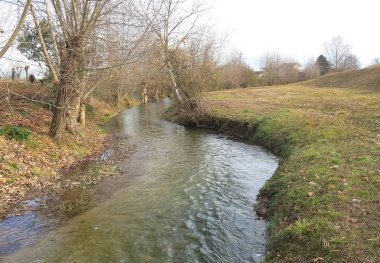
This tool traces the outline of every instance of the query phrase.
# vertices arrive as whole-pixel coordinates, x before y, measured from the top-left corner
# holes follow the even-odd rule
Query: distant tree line
[[[275,53],[266,55],[261,58],[261,63],[262,71],[257,71],[259,77],[258,80],[259,85],[276,85],[292,83],[316,78],[319,76],[324,75],[329,73],[340,72],[348,70],[357,69],[361,66],[358,57],[351,52],[350,46],[344,42],[342,37],[334,37],[331,41],[324,44],[324,54],[322,54],[315,59],[309,59],[303,68],[295,59],[287,58]]]

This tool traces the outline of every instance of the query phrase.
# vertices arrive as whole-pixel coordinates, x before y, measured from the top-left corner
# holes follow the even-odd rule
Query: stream
[[[265,239],[266,222],[256,216],[253,207],[259,190],[267,179],[271,177],[278,165],[278,158],[260,147],[237,140],[231,137],[200,129],[186,128],[163,120],[162,116],[170,102],[166,101],[125,110],[108,123],[108,128],[115,137],[136,145],[136,152],[129,158],[118,164],[125,175],[115,178],[107,178],[94,188],[96,202],[89,209],[63,222],[52,216],[47,216],[45,212],[30,212],[24,216],[11,218],[0,223],[0,262],[39,262],[175,262],[259,262],[265,253]]]

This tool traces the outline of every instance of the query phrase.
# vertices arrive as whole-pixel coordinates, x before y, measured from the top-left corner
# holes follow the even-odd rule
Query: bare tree
[[[62,40],[62,44],[60,52],[60,63],[58,92],[55,103],[56,107],[53,112],[53,118],[49,133],[50,135],[59,139],[63,137],[65,130],[74,132],[78,121],[78,115],[80,107],[80,102],[84,87],[84,77],[86,66],[88,62],[86,58],[86,48],[90,37],[97,25],[102,14],[103,9],[107,1],[103,0],[94,1],[88,0],[79,1],[67,0],[51,0],[58,23]]]
[[[329,42],[325,43],[324,47],[325,49],[326,56],[330,63],[333,70],[336,71],[342,71],[350,69],[354,69],[359,67],[359,61],[357,57],[351,53],[351,46],[345,43],[344,42],[343,38],[339,36],[340,37],[335,37]]]
[[[261,60],[261,66],[263,70],[263,75],[262,80],[264,85],[276,85],[281,83],[280,74],[280,67],[284,60],[281,55],[274,53],[270,54],[267,54],[263,56],[260,60]]]
[[[358,69],[360,67],[360,63],[359,59],[356,55],[350,54],[346,56],[344,62],[344,68],[345,70],[354,69]]]
[[[96,29],[91,36],[88,47],[92,51],[91,56],[88,56],[89,63],[86,73],[86,84],[81,99],[79,115],[79,123],[85,124],[85,105],[89,99],[90,95],[95,93],[99,97],[101,97],[110,104],[119,105],[127,105],[131,102],[131,98],[130,94],[136,93],[136,89],[142,82],[136,75],[139,67],[138,63],[146,57],[145,53],[148,49],[150,41],[147,37],[147,30],[145,26],[140,23],[140,19],[134,15],[135,7],[132,1],[121,1],[115,0],[108,3],[105,8],[104,12],[105,14],[100,21]],[[151,68],[147,67],[145,71],[150,72]]]
[[[130,79],[133,84],[134,85],[142,88],[143,93],[141,97],[146,102],[145,98],[150,101],[156,101],[165,96],[170,95],[170,90],[171,82],[164,64],[161,58],[161,47],[154,38],[147,38],[144,42],[145,46],[142,51],[142,55],[138,61],[129,70],[131,78]],[[146,97],[145,97],[144,92],[144,87],[146,90]]]
[[[287,84],[296,82],[301,80],[302,78],[302,70],[300,64],[293,59],[289,58],[288,58],[280,65],[279,70],[280,84]]]
[[[321,70],[319,65],[318,64],[315,59],[311,58],[307,61],[307,62],[305,66],[304,67],[304,71],[305,79],[307,80],[314,79],[320,76]]]
[[[98,18],[95,24],[88,33],[84,35],[83,44],[82,55],[78,58],[78,50],[76,53],[76,59],[82,59],[81,66],[77,71],[81,84],[77,90],[77,94],[73,103],[73,107],[69,108],[68,115],[69,120],[66,125],[66,129],[73,132],[77,124],[85,125],[85,106],[90,95],[97,89],[104,89],[100,93],[108,102],[118,104],[123,95],[128,88],[127,85],[129,72],[129,67],[140,58],[140,51],[143,45],[143,41],[147,30],[140,25],[138,20],[133,14],[133,8],[132,1],[113,0],[111,1],[103,1],[102,10],[96,15],[88,16],[92,19]],[[64,61],[62,57],[60,68],[62,69]],[[95,12],[96,5],[94,4],[92,11]],[[65,35],[62,42],[65,42]]]
[[[271,54],[267,54],[261,58],[261,63],[263,71],[263,75],[261,79],[262,84],[272,86],[270,85],[275,85],[293,83],[303,79],[301,65],[292,58],[287,58],[280,55],[280,54],[273,53]]]
[[[224,88],[230,88],[247,87],[256,85],[256,81],[257,81],[255,72],[253,71],[245,61],[241,52],[234,52],[230,57],[225,65],[224,64],[221,68],[223,76]]]
[[[204,43],[200,40],[205,37],[204,32],[199,26],[199,20],[205,9],[199,0],[165,0],[153,1],[149,0],[141,3],[141,18],[157,40],[160,46],[161,58],[166,69],[168,76],[170,77],[172,89],[179,104],[185,111],[194,113],[194,119],[197,114],[201,96],[195,92],[202,92],[198,89],[193,89],[192,83],[186,82],[184,76],[188,73],[185,69],[198,57],[205,51]]]

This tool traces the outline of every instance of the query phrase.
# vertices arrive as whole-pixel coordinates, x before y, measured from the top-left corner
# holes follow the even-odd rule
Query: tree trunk
[[[155,94],[154,98],[155,96],[155,101],[159,101],[160,98],[159,93],[157,87],[155,90]]]
[[[116,99],[115,104],[116,106],[119,105],[121,97],[121,88],[119,84],[117,88]]]
[[[60,140],[61,139],[63,138],[66,127],[66,123],[67,107],[66,105],[68,105],[70,100],[68,97],[69,97],[69,90],[67,86],[61,83],[59,86],[58,94],[57,95],[55,104],[56,106],[53,111],[53,116],[52,121],[49,132],[49,135]]]
[[[70,81],[65,81],[61,76],[61,82],[59,86],[58,92],[55,105],[56,107],[53,112],[53,117],[49,133],[53,138],[61,139],[64,137],[65,129],[74,134],[77,124],[78,113],[79,109],[77,96],[74,87],[77,86]]]
[[[79,123],[79,116],[81,104],[81,94],[76,92],[75,91],[75,95],[73,97],[72,102],[70,107],[68,108],[67,113],[66,130],[71,133],[74,134]]]
[[[12,72],[11,77],[13,81],[16,79],[16,72],[15,68],[12,68]]]
[[[65,130],[74,133],[77,126],[82,93],[83,91],[83,81],[84,63],[83,46],[79,38],[75,38],[68,42],[62,50],[60,73],[60,78],[56,100],[52,121],[49,133],[52,137],[59,139],[63,138]]]
[[[45,7],[45,11],[46,13],[49,30],[50,33],[52,37],[52,41],[54,49],[55,54],[56,56],[58,67],[59,69],[60,63],[60,59],[58,47],[56,35],[53,29],[52,19],[51,18],[49,9],[47,0],[44,1]]]
[[[80,104],[78,120],[79,124],[82,124],[80,125],[85,126],[86,120],[86,114],[85,101],[82,99]]]
[[[145,104],[149,103],[148,102],[147,90],[145,86],[143,89],[143,99],[142,103]]]

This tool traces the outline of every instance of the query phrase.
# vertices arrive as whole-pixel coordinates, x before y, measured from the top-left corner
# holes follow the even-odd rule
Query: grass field
[[[269,213],[268,244],[268,262],[380,262],[380,108],[379,73],[376,78],[360,71],[354,73],[361,76],[361,81],[354,76],[349,84],[345,79],[353,73],[334,74],[318,80],[297,85],[230,90],[206,93],[204,121],[209,123],[226,120],[246,122],[255,127],[255,131],[249,139],[272,150],[282,158],[278,171],[266,184],[260,193],[261,205],[267,205]],[[347,88],[323,87],[332,82]]]

